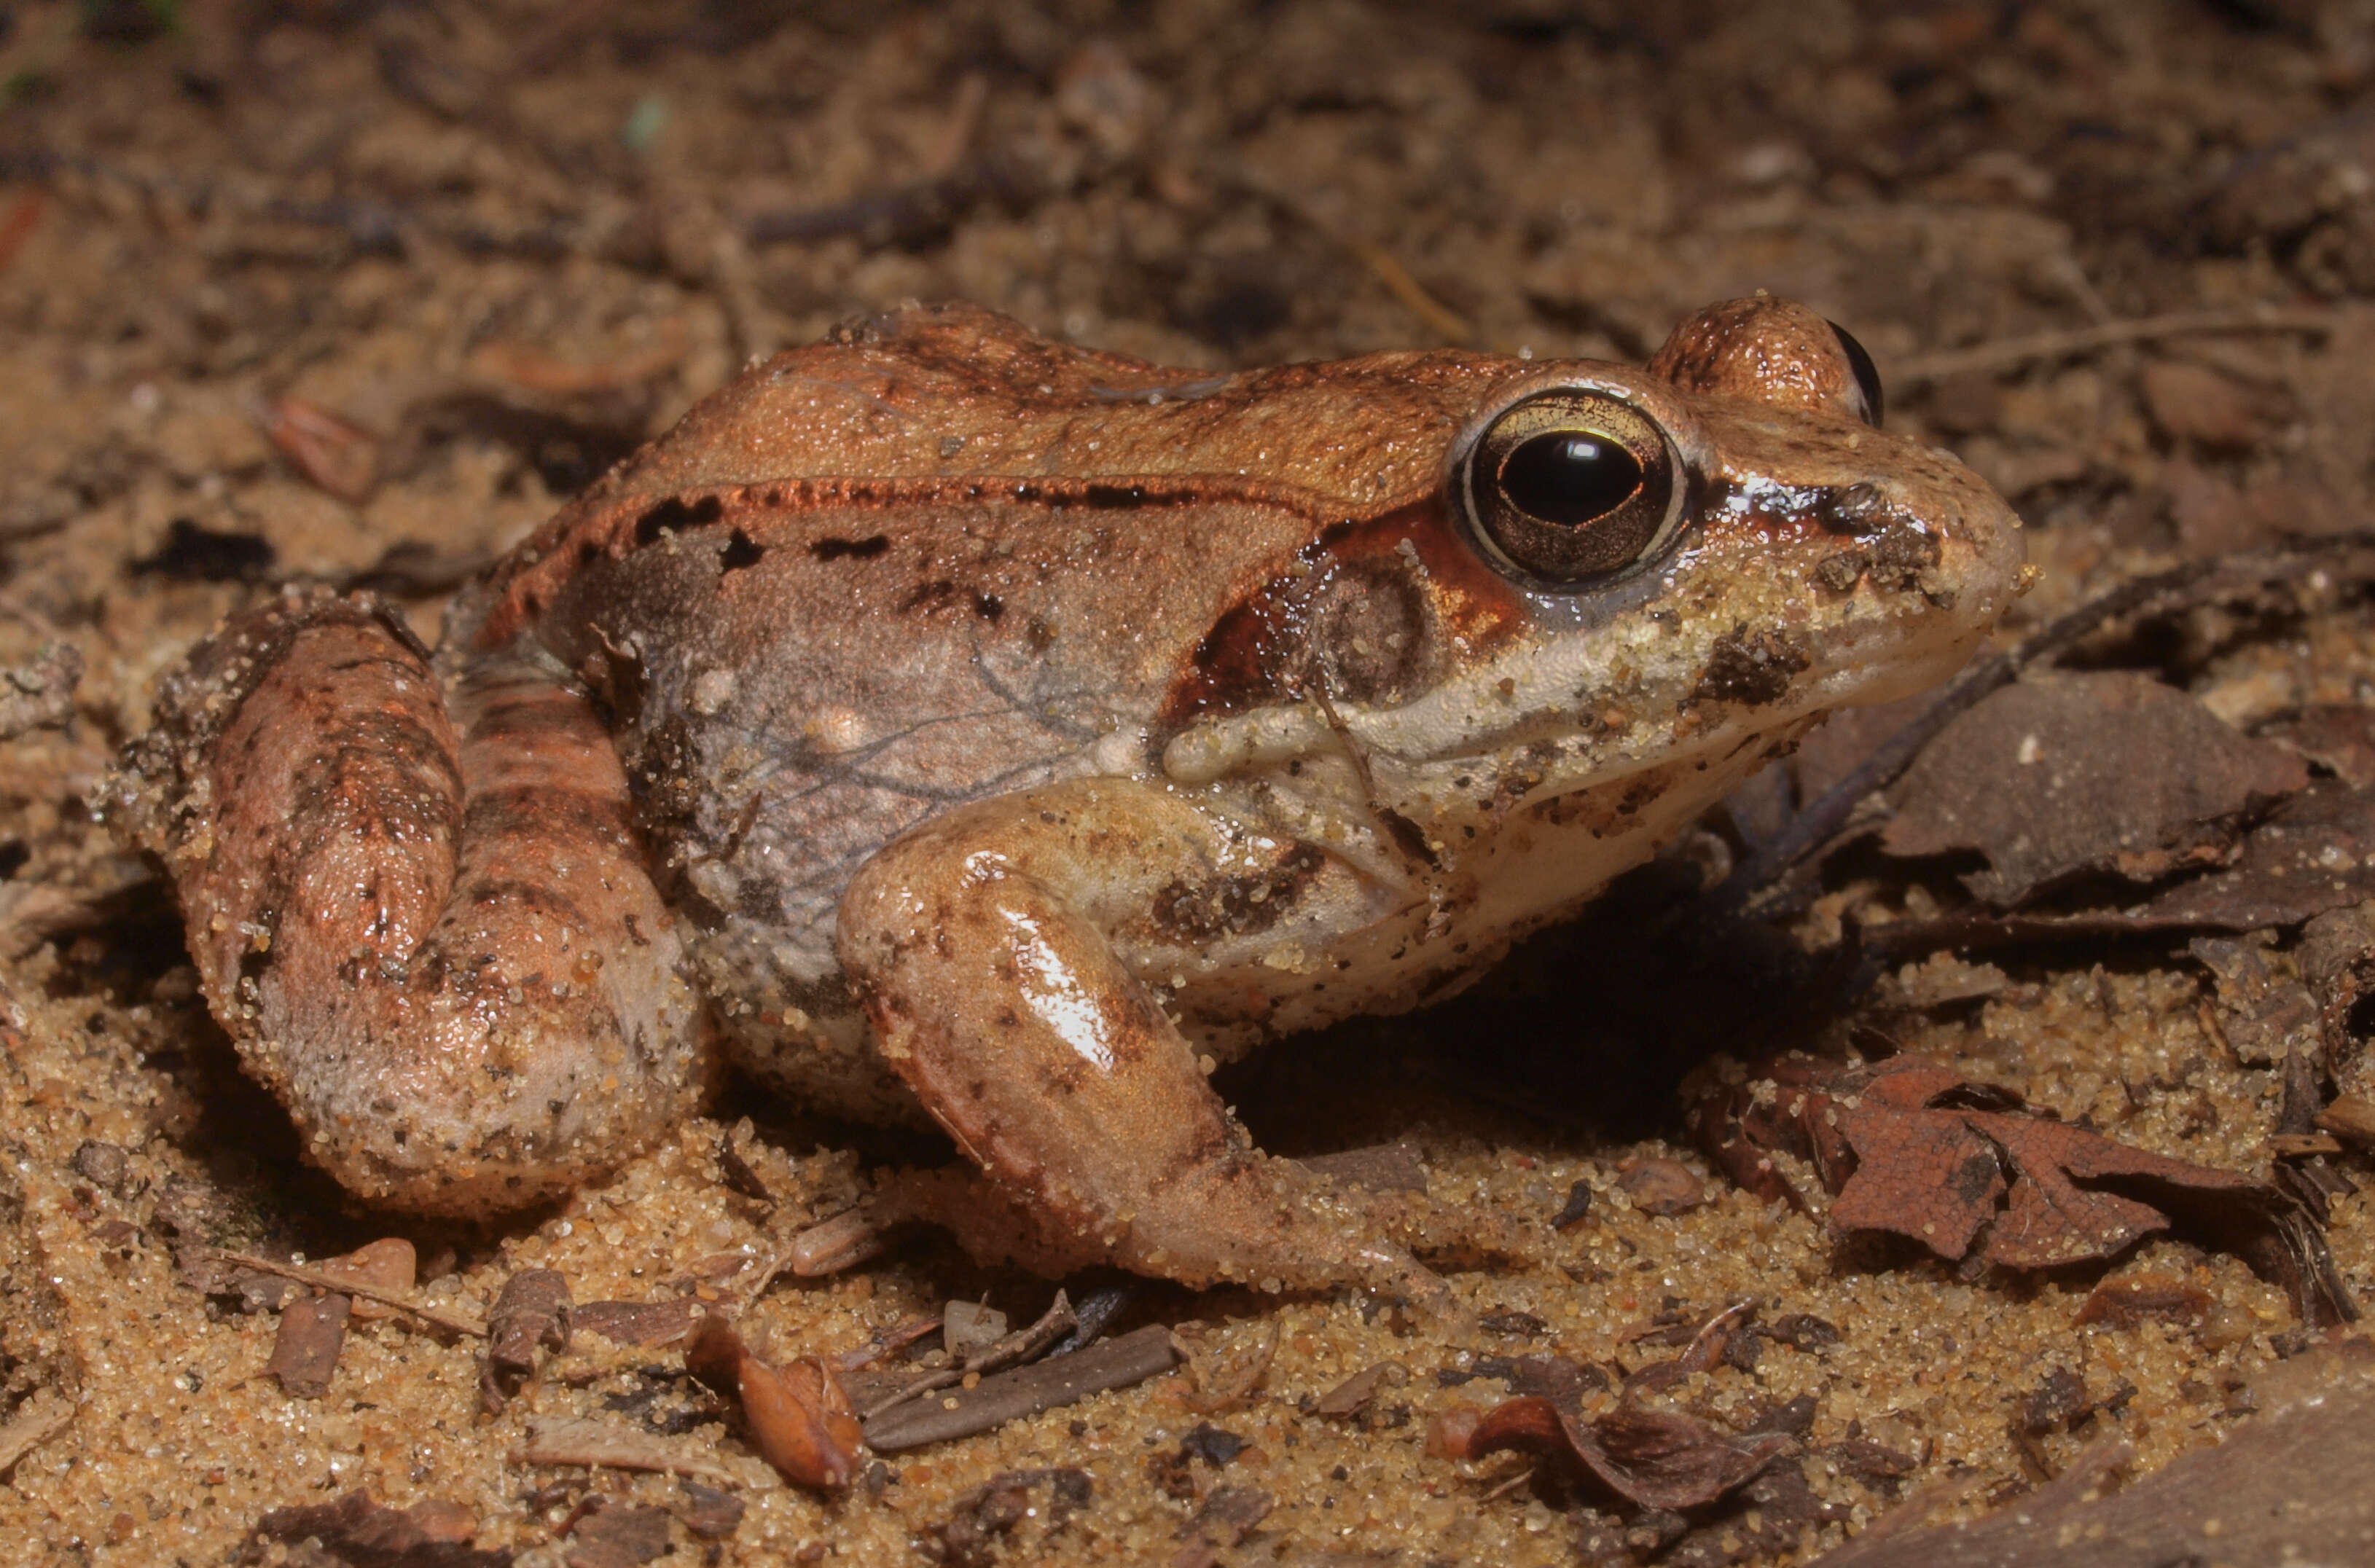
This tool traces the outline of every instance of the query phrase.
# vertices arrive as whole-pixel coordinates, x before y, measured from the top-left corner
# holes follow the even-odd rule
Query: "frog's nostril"
[[[1618,508],[1638,491],[1645,477],[1641,464],[1625,447],[1604,438],[1583,431],[1556,431],[1537,436],[1518,445],[1504,461],[1498,477],[1502,491],[1515,507],[1544,522],[1570,525],[1588,523]]]

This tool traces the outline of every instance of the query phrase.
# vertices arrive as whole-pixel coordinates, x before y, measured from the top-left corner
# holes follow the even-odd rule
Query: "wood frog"
[[[230,619],[164,683],[156,728],[128,749],[113,814],[170,867],[210,1007],[325,1169],[362,1197],[421,1213],[481,1214],[535,1204],[599,1177],[699,1108],[726,1053],[809,1104],[863,1117],[931,1116],[980,1173],[939,1192],[968,1246],[1054,1271],[1097,1260],[1185,1281],[1424,1290],[1433,1279],[1370,1214],[1253,1146],[1206,1080],[1219,1060],[1351,1014],[1402,1010],[1450,994],[1522,934],[1575,909],[1837,706],[1898,698],[1955,670],[2014,595],[2022,554],[2015,514],[1950,456],[1879,429],[1880,390],[1861,348],[1813,312],[1760,295],[1688,319],[1647,368],[1430,350],[1212,375],[1065,346],[977,308],[907,308],[755,366],[587,491],[453,604],[435,652],[373,597],[293,589]]]

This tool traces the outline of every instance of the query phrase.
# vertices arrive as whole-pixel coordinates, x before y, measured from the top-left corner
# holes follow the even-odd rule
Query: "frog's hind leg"
[[[844,894],[838,936],[842,961],[865,1001],[883,1055],[991,1181],[993,1190],[961,1204],[980,1224],[966,1244],[1056,1272],[1098,1258],[1197,1285],[1234,1280],[1277,1290],[1355,1282],[1444,1304],[1443,1283],[1300,1167],[1256,1150],[1212,1091],[1189,1043],[1125,961],[1108,933],[1147,909],[1187,861],[1211,857],[1212,831],[1199,814],[1126,780],[1071,783],[958,809],[925,823],[878,853]]]
[[[125,826],[163,857],[181,898],[191,950],[210,1004],[251,1069],[290,1109],[313,1160],[362,1197],[419,1211],[466,1214],[516,1208],[562,1192],[617,1165],[694,1109],[707,1072],[706,1020],[679,973],[679,945],[632,828],[627,784],[597,713],[558,673],[526,656],[480,658],[447,678],[393,611],[372,599],[298,593],[238,617],[197,649],[161,692],[158,728],[133,748],[115,786]]]

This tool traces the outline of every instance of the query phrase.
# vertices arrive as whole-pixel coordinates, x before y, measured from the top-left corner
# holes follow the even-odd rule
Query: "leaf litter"
[[[1758,1197],[1812,1209],[1811,1197],[1774,1157],[1788,1154],[1831,1197],[1825,1220],[1836,1232],[1894,1234],[1950,1263],[2022,1272],[2110,1262],[2147,1237],[2170,1230],[2199,1244],[2236,1255],[2291,1295],[2305,1324],[2326,1326],[2354,1320],[2357,1311],[2334,1264],[2321,1227],[2298,1199],[2267,1182],[2134,1149],[2029,1106],[2011,1090],[1971,1081],[1941,1062],[1912,1055],[1847,1067],[1795,1054],[1751,1068],[1716,1074],[1689,1113],[1702,1146],[1739,1185]]]

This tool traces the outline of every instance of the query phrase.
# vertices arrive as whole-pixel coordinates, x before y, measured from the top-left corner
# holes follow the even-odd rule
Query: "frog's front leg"
[[[1208,1083],[1194,1049],[1117,948],[1114,933],[1144,924],[1159,895],[1204,878],[1217,885],[1227,848],[1212,822],[1156,787],[1094,779],[979,803],[931,820],[885,847],[862,870],[841,902],[838,948],[889,1063],[1010,1201],[1003,1207],[1034,1235],[989,1241],[1044,1268],[1099,1258],[1199,1286],[1223,1280],[1302,1288],[1353,1281],[1443,1304],[1442,1282],[1297,1166],[1256,1150]]]
[[[357,1194],[415,1210],[464,1214],[514,1208],[559,1194],[613,1167],[691,1112],[706,1076],[705,1020],[678,970],[680,946],[643,860],[622,769],[588,700],[527,656],[492,656],[443,673],[393,612],[371,600],[297,594],[238,617],[198,648],[161,693],[159,728],[134,749],[118,786],[131,830],[162,855],[175,882],[204,991],[248,1067],[292,1112],[313,1159]]]

